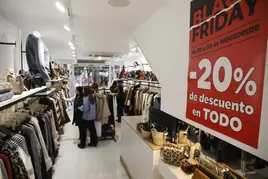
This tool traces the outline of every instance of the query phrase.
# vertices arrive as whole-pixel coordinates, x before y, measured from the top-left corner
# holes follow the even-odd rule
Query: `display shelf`
[[[56,88],[52,88],[52,89],[45,92],[40,92],[33,95],[30,97],[44,97],[49,96],[55,92],[56,90]]]
[[[121,139],[120,144],[121,160],[132,179],[163,179],[158,171],[157,167],[160,157],[161,149],[160,151],[161,146],[156,146],[157,148],[152,147],[154,144],[142,138],[140,133],[136,130],[137,124],[142,121],[142,116],[123,116],[121,126]],[[137,157],[139,158],[137,161]]]
[[[191,179],[193,175],[194,174],[186,174],[185,171],[184,173],[180,167],[173,166],[165,163],[164,164],[163,160],[159,160],[158,169],[159,172],[164,179]]]
[[[44,90],[48,88],[45,86],[37,88],[27,91],[24,91],[22,94],[18,95],[14,95],[12,98],[2,102],[0,102],[0,108],[1,110],[17,103],[21,101],[27,99],[25,98],[31,97],[31,96]]]

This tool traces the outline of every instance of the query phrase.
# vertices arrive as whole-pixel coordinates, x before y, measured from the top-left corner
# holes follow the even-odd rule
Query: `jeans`
[[[86,121],[88,120],[82,120],[81,131],[81,144],[84,145],[85,145],[86,141],[87,133],[87,129],[89,130],[90,134],[90,143],[93,144],[98,144],[97,132],[96,131],[95,124],[94,120]]]

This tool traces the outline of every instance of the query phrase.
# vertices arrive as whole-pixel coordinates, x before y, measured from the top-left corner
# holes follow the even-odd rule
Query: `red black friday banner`
[[[268,5],[268,0],[193,0],[191,4],[190,41],[190,53],[188,77],[188,89],[186,117],[191,120],[204,126],[257,149],[258,147],[259,134],[262,106],[264,77],[266,60],[267,41]]]

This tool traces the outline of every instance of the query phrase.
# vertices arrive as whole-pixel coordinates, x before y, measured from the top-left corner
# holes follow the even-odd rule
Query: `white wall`
[[[230,138],[206,127],[193,122],[186,118],[187,83],[188,66],[189,56],[189,34],[190,12],[190,0],[170,0],[169,3],[160,9],[146,22],[140,27],[135,30],[133,35],[149,63],[152,69],[156,74],[162,86],[162,110],[170,114],[210,133],[230,143],[243,149],[268,161],[268,140],[267,135],[268,117],[268,113],[263,110],[262,115],[259,144],[259,149],[255,149]],[[268,109],[268,73],[266,72],[265,86],[264,90],[265,94],[263,102],[263,109]],[[268,72],[268,62],[266,70]]]
[[[139,70],[152,71],[150,67],[150,65],[145,65],[142,67],[140,66],[134,69],[133,67],[126,67],[129,66],[134,66],[134,63],[137,62],[141,65],[142,64],[148,64],[148,62],[142,53],[137,53],[139,54],[134,54],[131,56],[123,56],[122,58],[118,58],[114,60],[112,60],[111,65],[117,65],[121,66],[125,65],[127,70],[128,71],[135,70]]]
[[[20,70],[21,66],[21,31],[14,25],[5,19],[1,17],[0,18],[0,41],[2,42],[6,42],[15,43],[16,41],[16,46],[14,46],[0,45],[0,75],[2,76],[5,72],[7,68],[9,68],[13,69],[17,72]]]

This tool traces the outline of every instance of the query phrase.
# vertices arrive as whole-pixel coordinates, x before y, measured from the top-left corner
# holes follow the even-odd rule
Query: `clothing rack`
[[[132,85],[137,85],[132,83],[133,81],[134,83],[137,82],[141,85],[142,85],[154,88],[162,88],[159,86],[151,86],[153,85],[157,85],[161,84],[157,81],[150,81],[142,80],[128,79],[119,79],[123,81],[123,83],[126,83]]]

